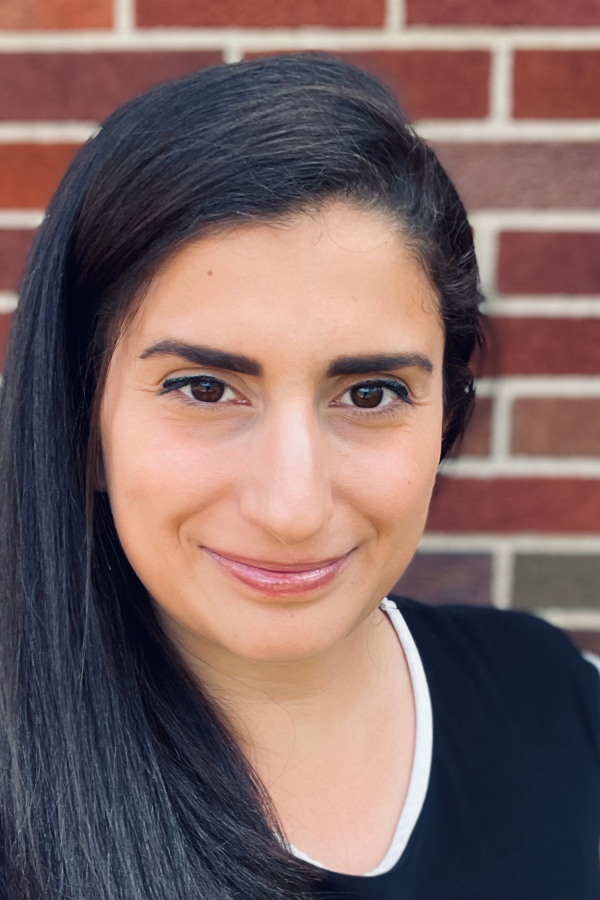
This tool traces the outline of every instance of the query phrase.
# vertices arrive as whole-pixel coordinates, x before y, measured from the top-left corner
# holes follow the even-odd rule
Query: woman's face
[[[435,296],[422,270],[387,217],[337,204],[316,215],[301,215],[284,225],[249,225],[190,244],[163,266],[111,359],[101,411],[102,448],[106,483],[118,533],[130,562],[154,600],[165,627],[185,645],[199,648],[204,642],[249,661],[303,661],[332,649],[365,620],[401,575],[413,555],[424,526],[439,458],[442,429],[442,368],[444,337]]]

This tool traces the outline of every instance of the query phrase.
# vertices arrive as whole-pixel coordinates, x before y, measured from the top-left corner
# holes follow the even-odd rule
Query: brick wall
[[[404,591],[436,603],[452,600],[532,609],[573,632],[580,643],[600,651],[600,5],[596,0],[136,0],[0,0],[0,341],[4,341],[26,252],[47,200],[74,151],[115,106],[151,84],[218,61],[233,62],[250,55],[302,49],[328,50],[373,71],[393,87],[423,136],[432,142],[460,189],[471,214],[487,298],[489,356],[480,373],[478,409],[460,454],[443,466],[422,548],[401,584]]]

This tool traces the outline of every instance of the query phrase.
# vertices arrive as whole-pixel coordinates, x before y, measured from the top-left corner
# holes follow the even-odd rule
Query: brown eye
[[[168,379],[163,383],[162,394],[184,394],[190,401],[194,401],[198,404],[211,405],[222,405],[220,401],[235,401],[242,402],[231,387],[219,379],[208,375],[197,375],[195,376],[185,376]]]
[[[412,402],[407,388],[402,382],[377,380],[359,383],[348,389],[344,394],[340,405],[353,407],[357,409],[371,410],[376,409],[395,408],[399,402],[406,405],[411,406]]]
[[[350,395],[354,405],[361,408],[374,408],[380,405],[384,397],[385,388],[381,385],[375,384],[362,384],[354,387],[350,389]]]
[[[191,395],[195,400],[203,402],[213,403],[222,399],[227,385],[214,379],[208,378],[196,380],[189,385]]]

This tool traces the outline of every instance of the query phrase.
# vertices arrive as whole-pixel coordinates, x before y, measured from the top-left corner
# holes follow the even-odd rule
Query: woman
[[[464,427],[475,395],[468,361],[480,338],[476,260],[464,208],[432,151],[417,138],[386,88],[364,72],[324,57],[286,56],[204,71],[154,89],[116,112],[79,154],[51,203],[29,262],[9,349],[2,399],[2,807],[2,894],[5,898],[279,900],[290,898],[600,898],[600,688],[597,675],[560,633],[527,616],[466,608],[432,609],[385,597],[409,563],[424,527],[437,467]]]

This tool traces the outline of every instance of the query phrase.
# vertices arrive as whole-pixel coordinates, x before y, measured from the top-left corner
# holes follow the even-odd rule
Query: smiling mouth
[[[258,565],[222,555],[206,547],[201,547],[218,566],[221,570],[264,595],[276,596],[305,594],[322,587],[331,582],[343,569],[353,551],[334,559],[301,565],[292,565],[262,562]]]

